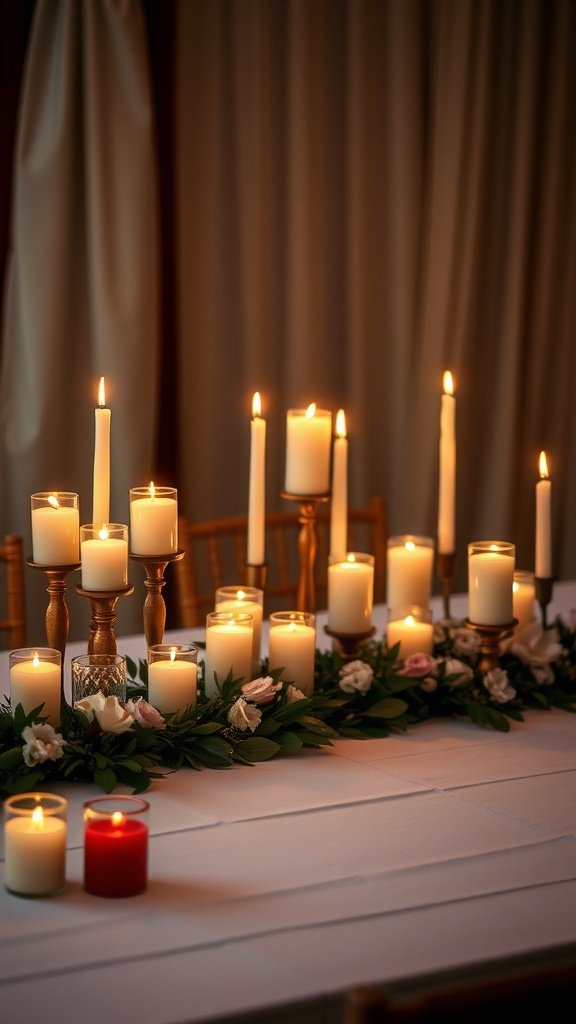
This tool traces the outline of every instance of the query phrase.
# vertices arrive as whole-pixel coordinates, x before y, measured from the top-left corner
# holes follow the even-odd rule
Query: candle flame
[[[32,815],[32,822],[35,828],[40,829],[44,826],[44,815],[43,808],[38,804],[34,809]]]
[[[255,392],[253,396],[252,405],[252,414],[253,418],[257,418],[261,417],[261,398],[259,392]]]
[[[499,545],[492,543],[489,546],[489,550],[492,551],[498,551],[500,550]]]
[[[112,823],[115,827],[121,825],[124,821],[124,817],[123,812],[117,811],[112,814]]]
[[[306,418],[310,419],[314,417],[316,413],[316,403],[311,403],[307,408],[305,413],[306,417]]]
[[[413,616],[409,615],[405,618],[404,622],[406,626],[410,628],[414,626],[415,624],[415,620]]]
[[[32,663],[34,667],[34,668],[38,668],[40,663],[39,657],[37,652],[35,651],[33,656]]]
[[[513,592],[516,593],[520,590],[520,585],[517,581],[513,581],[512,588]]]
[[[236,596],[237,600],[241,601],[245,600],[246,596],[246,594],[244,590],[241,589],[237,591]]]
[[[549,473],[546,454],[545,451],[541,451],[539,458],[539,471],[541,479],[545,479],[549,478]]]
[[[177,648],[173,646],[170,649],[170,662],[174,662],[176,658]]]
[[[99,532],[99,538],[102,540],[107,540],[109,536],[109,532],[106,527],[102,527]]]
[[[414,551],[416,547],[415,543],[410,540],[405,542],[405,549],[409,551]]]
[[[47,499],[48,503],[51,507],[55,509],[60,507],[59,501],[58,500],[55,495],[50,495]]]
[[[98,403],[100,407],[104,407],[106,403],[105,398],[105,378],[102,376],[99,383],[98,398]]]
[[[445,371],[443,375],[443,389],[445,394],[452,395],[454,394],[454,382],[452,373],[449,371]]]
[[[151,481],[148,488],[150,496],[154,501],[156,490],[155,486],[153,482],[153,481]]]
[[[349,553],[347,556],[347,559],[346,559],[348,563],[352,563],[356,561],[355,555],[353,553]]]
[[[346,438],[347,434],[346,427],[346,419],[345,414],[343,409],[340,409],[337,414],[336,421],[336,436],[342,438]]]

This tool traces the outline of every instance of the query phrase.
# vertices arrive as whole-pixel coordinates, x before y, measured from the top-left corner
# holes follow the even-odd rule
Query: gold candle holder
[[[164,578],[164,574],[168,564],[182,559],[185,553],[183,549],[176,552],[158,556],[130,554],[130,559],[143,565],[146,573],[145,581],[146,593],[143,610],[144,631],[148,648],[162,643],[166,619],[166,607],[162,592],[166,582]]]
[[[116,605],[119,598],[131,595],[135,587],[130,583],[127,587],[117,591],[89,591],[77,584],[76,589],[77,593],[90,600],[91,608],[91,618],[89,634],[88,649],[88,654],[116,655],[117,650],[114,626],[116,615]]]
[[[452,584],[455,577],[456,557],[455,552],[443,553],[438,552],[437,557],[437,574],[440,581],[443,603],[444,619],[450,619],[450,600],[452,588]]]
[[[69,612],[66,600],[66,578],[69,573],[80,570],[80,562],[62,566],[49,566],[37,563],[31,560],[27,560],[27,565],[36,570],[42,571],[48,579],[47,592],[49,596],[49,602],[46,610],[45,623],[47,646],[60,652],[61,658],[61,700],[64,704],[64,674],[65,654],[69,633]]]
[[[299,580],[297,600],[298,611],[315,613],[316,609],[315,594],[315,566],[317,545],[316,528],[317,509],[319,504],[330,500],[330,492],[318,495],[297,495],[282,491],[281,497],[288,500],[297,501],[299,505],[299,518],[300,528],[298,544],[299,558]]]
[[[539,604],[541,612],[542,628],[548,629],[547,616],[547,605],[551,602],[553,589],[553,578],[548,578],[536,577],[534,581],[535,584],[536,598]]]
[[[508,623],[499,625],[485,625],[471,622],[467,617],[464,624],[469,628],[477,632],[480,638],[480,647],[481,655],[479,663],[480,671],[485,674],[499,666],[500,660],[500,641],[510,635],[518,623],[518,619],[514,618]]]
[[[363,643],[367,642],[375,633],[375,626],[369,630],[361,633],[342,633],[331,630],[325,624],[324,629],[325,633],[331,637],[333,641],[333,650],[339,654],[344,662],[349,662],[358,659],[360,649]]]
[[[248,586],[256,588],[265,592],[265,587],[267,575],[267,563],[255,564],[246,563],[246,578]]]

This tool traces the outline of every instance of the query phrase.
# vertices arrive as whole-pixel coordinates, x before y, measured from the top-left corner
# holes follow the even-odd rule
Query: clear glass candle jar
[[[84,803],[84,889],[94,895],[112,898],[133,896],[145,891],[148,883],[149,803],[142,798],[124,795],[111,795],[93,799]]]
[[[50,492],[36,492],[31,497],[32,557],[35,564],[57,567],[65,567],[79,563],[79,509],[77,493],[60,491]]]
[[[67,833],[67,801],[58,795],[47,793],[26,793],[9,797],[4,803],[5,886],[11,892],[17,895],[32,897],[52,896],[62,892],[65,886],[66,843]]]
[[[74,657],[71,662],[72,678],[72,692],[73,704],[100,691],[104,697],[116,696],[121,703],[126,702],[126,660],[124,656],[116,654],[96,654],[92,653]]]
[[[148,650],[148,701],[163,714],[177,712],[188,707],[195,707],[197,698],[197,670],[198,648],[194,645],[172,644],[160,644],[151,646]]]

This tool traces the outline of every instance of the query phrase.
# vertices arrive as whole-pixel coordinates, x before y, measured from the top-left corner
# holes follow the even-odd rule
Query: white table
[[[51,900],[24,900],[0,890],[0,1005],[3,1024],[22,1024],[36,1018],[50,1024],[69,1019],[87,1024],[174,1024],[181,1021],[205,1021],[271,1006],[269,1020],[277,1019],[278,1007],[307,1000],[336,1007],[338,994],[360,983],[397,981],[507,957],[528,956],[576,942],[576,715],[556,711],[531,713],[508,734],[485,731],[465,722],[437,721],[413,727],[407,735],[378,740],[339,740],[331,749],[223,772],[183,770],[155,784],[149,793],[151,834],[149,891],[139,897],[114,901],[90,896],[82,890],[82,802],[97,791],[89,786],[56,786],[70,801],[66,893]],[[558,610],[576,606],[575,586],[556,587]],[[142,639],[119,639],[119,650],[143,656]],[[294,1009],[294,1021],[308,1020],[301,1009]]]

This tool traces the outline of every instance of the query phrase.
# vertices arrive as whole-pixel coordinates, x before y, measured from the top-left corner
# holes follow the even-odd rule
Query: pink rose
[[[436,661],[431,655],[424,653],[416,653],[407,657],[404,662],[404,666],[400,674],[413,678],[423,678],[427,676],[434,675],[436,667]]]
[[[274,683],[272,677],[268,676],[255,679],[242,685],[241,690],[244,698],[257,705],[268,704],[274,700],[278,691],[282,688],[282,683]]]
[[[128,713],[133,716],[134,720],[142,726],[149,727],[160,730],[166,728],[166,721],[157,709],[140,696],[135,700],[130,700],[126,703],[125,708]]]

